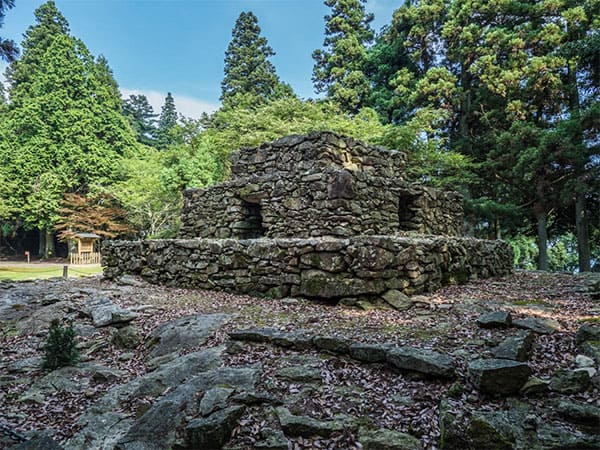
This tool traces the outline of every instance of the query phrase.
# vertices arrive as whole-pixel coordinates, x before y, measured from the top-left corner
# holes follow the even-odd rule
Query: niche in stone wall
[[[398,211],[399,227],[399,231],[419,231],[420,227],[420,224],[417,218],[419,209],[418,203],[419,195],[404,190],[399,196],[399,207]]]
[[[242,213],[243,217],[241,222],[238,222],[236,227],[240,239],[253,239],[263,237],[265,233],[265,230],[263,226],[262,209],[260,202],[253,202],[242,200]]]

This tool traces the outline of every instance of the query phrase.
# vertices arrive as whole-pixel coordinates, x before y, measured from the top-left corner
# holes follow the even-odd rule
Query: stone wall
[[[373,176],[402,180],[404,176],[406,161],[406,155],[399,151],[391,150],[378,146],[368,145],[354,139],[329,132],[320,132],[307,135],[291,135],[260,146],[256,148],[245,148],[233,153],[231,160],[231,178],[266,175],[277,172],[283,178],[289,178],[309,172],[319,172],[328,168],[365,172]]]
[[[237,179],[204,189],[185,190],[180,238],[254,238],[263,236],[272,238],[325,236],[342,237],[370,235],[396,234],[402,231],[436,235],[461,235],[463,211],[462,196],[454,192],[445,192],[419,185],[372,176],[367,172],[328,168],[318,172],[313,172],[294,178],[283,178],[278,174],[248,177],[243,179]]]
[[[105,276],[113,278],[125,273],[139,274],[152,283],[228,291],[238,293],[265,295],[280,298],[288,295],[337,300],[377,297],[391,289],[397,289],[409,294],[435,290],[442,285],[474,279],[507,274],[512,270],[512,251],[509,245],[501,241],[488,241],[465,238],[433,237],[429,238],[416,238],[381,236],[359,236],[345,239],[265,239],[247,240],[225,239],[190,239],[135,241],[107,241],[103,247]]]

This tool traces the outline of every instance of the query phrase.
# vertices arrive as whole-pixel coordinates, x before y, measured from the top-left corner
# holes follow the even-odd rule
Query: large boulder
[[[286,435],[294,437],[298,436],[307,437],[318,435],[324,437],[328,437],[333,433],[355,428],[356,426],[355,421],[352,417],[343,415],[331,420],[320,420],[305,416],[300,416],[292,414],[286,407],[277,407],[276,412],[279,419],[281,427]]]
[[[150,335],[150,348],[149,357],[154,358],[172,353],[178,353],[204,344],[206,340],[227,322],[232,317],[228,314],[200,314],[184,317],[164,324],[154,329]]]
[[[431,350],[404,346],[406,347],[392,347],[387,350],[387,361],[394,367],[401,370],[416,372],[430,376],[437,377],[444,377],[446,378],[453,377],[455,373],[455,364],[452,357]]]
[[[394,289],[387,291],[383,294],[381,296],[383,300],[395,309],[401,311],[409,309],[413,306],[414,303],[409,296],[408,296],[401,291]]]
[[[117,325],[129,322],[137,317],[136,313],[127,309],[122,308],[118,305],[114,303],[107,297],[92,297],[83,305],[82,312],[90,317],[91,317],[94,327],[105,327],[111,325]]]
[[[512,318],[510,313],[506,311],[495,311],[487,313],[480,315],[477,319],[477,324],[481,327],[486,328],[505,327],[510,326],[512,322]]]
[[[221,449],[230,438],[233,431],[245,410],[244,405],[235,405],[215,412],[209,416],[204,418],[195,419],[189,422],[186,428],[188,447],[192,449]]]
[[[527,329],[539,334],[551,334],[560,330],[561,328],[560,324],[556,320],[552,319],[544,319],[532,317],[526,317],[526,318],[514,320],[512,321],[512,325],[518,328]]]
[[[492,355],[496,358],[503,359],[509,359],[523,362],[528,360],[532,351],[534,340],[534,334],[528,330],[507,338],[496,347],[491,350]]]
[[[590,375],[585,371],[579,371],[559,370],[554,374],[550,380],[549,389],[552,391],[564,394],[573,394],[585,391],[588,387],[590,383]]]
[[[600,324],[585,323],[581,326],[578,331],[576,335],[576,343],[580,344],[587,341],[600,341]]]
[[[477,389],[490,394],[497,394],[508,395],[517,393],[527,381],[531,372],[530,368],[527,364],[515,361],[504,359],[477,359],[468,364],[468,379]]]
[[[352,343],[349,348],[349,353],[352,358],[362,362],[371,363],[382,363],[387,361],[387,352],[390,347],[390,345],[380,344]]]
[[[422,447],[420,440],[408,434],[392,430],[382,428],[377,430],[363,429],[360,430],[358,440],[364,450],[420,450]]]

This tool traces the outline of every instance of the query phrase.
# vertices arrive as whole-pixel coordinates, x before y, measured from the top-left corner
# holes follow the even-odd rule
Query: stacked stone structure
[[[243,149],[232,156],[232,180],[204,189],[185,190],[180,239],[129,242],[121,241],[107,242],[104,247],[105,276],[116,277],[123,273],[138,273],[151,282],[281,297],[291,295],[351,301],[363,297],[377,297],[392,289],[412,293],[435,290],[445,283],[465,281],[474,278],[506,274],[512,270],[512,253],[505,242],[461,238],[463,214],[461,195],[454,192],[445,192],[406,181],[404,173],[406,158],[404,153],[366,144],[337,134],[324,132],[303,136],[289,136],[253,149]]]

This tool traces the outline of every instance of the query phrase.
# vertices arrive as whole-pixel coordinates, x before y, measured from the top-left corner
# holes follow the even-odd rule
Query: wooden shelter
[[[69,254],[70,264],[99,264],[101,261],[101,255],[99,251],[96,251],[97,242],[102,237],[93,233],[78,233],[73,237],[72,242],[77,245],[72,245]]]

